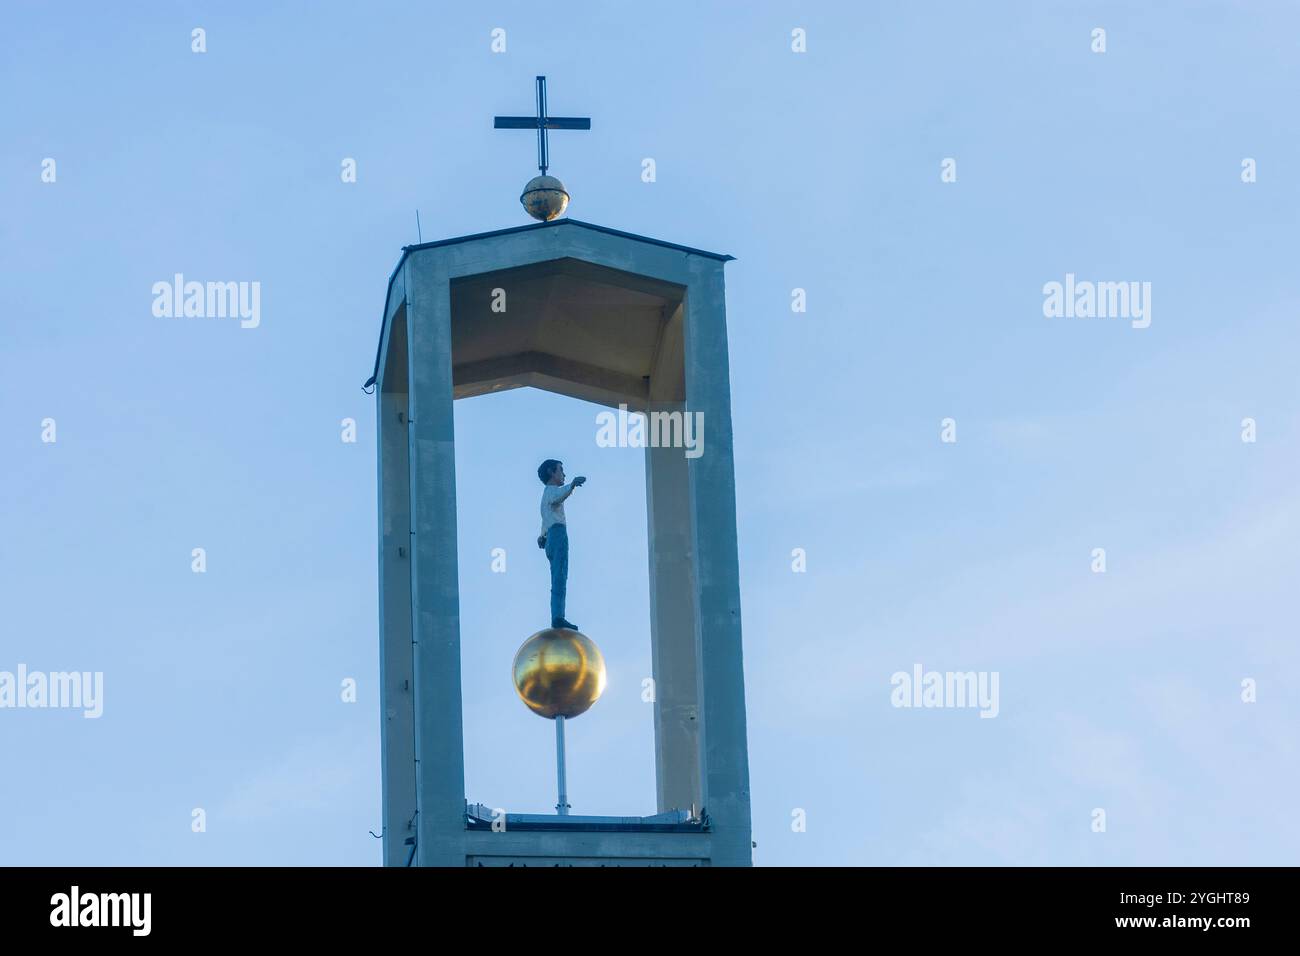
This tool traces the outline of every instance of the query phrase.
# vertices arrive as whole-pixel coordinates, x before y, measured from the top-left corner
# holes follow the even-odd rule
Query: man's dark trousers
[[[564,619],[565,613],[569,545],[566,524],[556,523],[551,525],[546,534],[545,553],[550,563],[551,575],[551,618],[553,622]]]

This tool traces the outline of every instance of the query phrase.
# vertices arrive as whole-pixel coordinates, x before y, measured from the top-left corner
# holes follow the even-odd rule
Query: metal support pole
[[[567,800],[566,787],[564,726],[565,717],[558,715],[555,719],[556,725],[557,760],[558,797],[558,802],[556,807],[558,815],[568,815],[570,808]]]

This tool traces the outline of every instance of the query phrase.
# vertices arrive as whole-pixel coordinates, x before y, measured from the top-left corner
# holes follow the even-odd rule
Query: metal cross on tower
[[[547,131],[551,129],[588,130],[592,127],[590,118],[578,117],[552,117],[547,114],[546,93],[546,76],[537,76],[536,81],[536,96],[537,104],[535,117],[505,116],[495,116],[494,129],[536,129],[538,137],[538,166],[542,175],[546,175],[549,163]]]

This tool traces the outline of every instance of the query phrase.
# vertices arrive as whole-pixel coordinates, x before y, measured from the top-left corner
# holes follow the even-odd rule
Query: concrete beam
[[[600,860],[614,858],[645,861],[641,865],[656,865],[670,861],[679,861],[678,865],[707,865],[712,853],[710,834],[609,832],[568,833],[556,831],[467,831],[465,835],[465,864],[475,857],[481,857],[486,865],[492,865],[492,860],[511,861],[534,859],[538,865],[551,865],[554,860],[576,861],[580,865],[600,865]]]
[[[456,399],[498,391],[505,387],[532,385],[561,394],[615,407],[621,402],[632,408],[644,408],[647,389],[646,380],[584,363],[537,351],[526,351],[491,359],[453,366],[453,377]]]
[[[646,447],[646,474],[652,661],[655,696],[654,710],[657,805],[659,813],[672,809],[700,808],[704,803],[701,784],[700,711],[696,631],[696,589],[692,518],[687,461],[681,448]],[[680,410],[680,406],[653,405],[652,409]]]
[[[696,638],[699,651],[699,696],[703,710],[702,721],[704,805],[714,828],[714,864],[739,866],[752,864],[750,804],[740,605],[733,448],[723,272],[721,262],[699,259],[692,261],[693,276],[685,303],[685,368],[688,412],[703,414],[704,454],[688,460],[697,595]]]
[[[411,615],[411,576],[407,402],[408,395],[376,389],[379,456],[379,576],[382,798],[383,865],[404,866],[408,855],[405,839],[415,834],[413,827],[417,806],[415,770],[414,684]],[[406,363],[404,347],[399,360]]]
[[[405,282],[408,304],[411,398],[410,453],[412,527],[414,651],[418,815],[418,864],[422,866],[464,865],[464,764],[456,520],[455,459],[449,292],[447,278],[436,256],[418,252],[407,257]]]
[[[668,315],[660,334],[651,365],[651,373],[648,385],[648,400],[653,403],[685,403],[684,356],[684,305],[679,301]]]

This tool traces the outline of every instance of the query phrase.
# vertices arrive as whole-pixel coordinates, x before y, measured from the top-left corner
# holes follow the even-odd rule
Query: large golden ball
[[[533,635],[525,641],[516,654],[513,666],[513,676],[515,687],[521,699],[534,713],[547,718],[578,716],[588,710],[601,695],[606,685],[606,671],[602,653],[591,639],[574,630],[548,628]]]
[[[563,214],[569,204],[570,198],[561,180],[548,175],[533,177],[525,186],[520,198],[521,203],[530,216],[541,221],[550,221]]]

